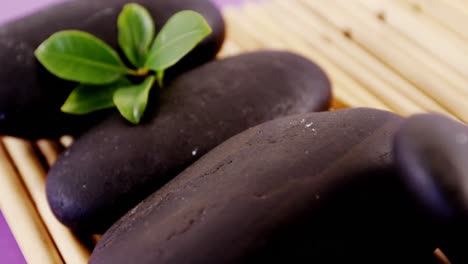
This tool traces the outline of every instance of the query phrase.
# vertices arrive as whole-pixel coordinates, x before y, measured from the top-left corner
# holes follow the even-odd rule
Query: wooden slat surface
[[[438,112],[468,122],[468,32],[465,28],[468,23],[468,2],[461,0],[330,0],[323,1],[305,0],[270,0],[245,4],[239,7],[229,7],[224,10],[228,31],[227,40],[219,57],[233,56],[242,52],[263,49],[278,49],[296,52],[314,61],[324,69],[331,79],[334,97],[333,109],[363,106],[392,111],[405,116],[425,112]],[[85,264],[90,252],[73,234],[56,220],[47,205],[44,186],[47,169],[55,160],[63,148],[69,146],[73,139],[65,136],[58,142],[47,141],[29,142],[7,137],[0,146],[0,207],[29,263],[68,263]]]

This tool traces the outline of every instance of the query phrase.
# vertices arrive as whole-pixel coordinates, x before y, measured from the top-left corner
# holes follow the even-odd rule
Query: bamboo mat
[[[313,60],[324,69],[332,81],[334,97],[333,109],[364,106],[387,110],[406,116],[424,112],[435,112],[442,113],[464,122],[468,120],[468,32],[465,28],[468,23],[468,3],[463,0],[334,0],[319,1],[308,0],[271,0],[251,2],[246,1],[240,6],[227,7],[223,11],[227,23],[228,35],[220,57],[231,56],[242,52],[268,48],[293,51]],[[58,222],[51,213],[46,200],[44,187],[47,170],[62,150],[71,144],[72,139],[67,136],[56,142],[43,140],[31,142],[5,136],[0,144],[0,207],[28,263],[86,263],[90,253],[89,243],[84,243]],[[99,237],[84,238],[96,242]]]

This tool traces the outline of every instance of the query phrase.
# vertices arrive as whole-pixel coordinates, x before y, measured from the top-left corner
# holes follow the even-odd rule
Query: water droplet
[[[198,152],[198,148],[194,149],[192,152],[192,156],[196,156]]]

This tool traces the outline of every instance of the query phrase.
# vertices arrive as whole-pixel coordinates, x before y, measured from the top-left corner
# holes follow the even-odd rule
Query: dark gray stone
[[[0,60],[2,64],[0,71],[0,134],[5,134],[33,139],[38,138],[52,138],[67,134],[77,135],[101,120],[108,115],[109,111],[103,111],[83,116],[77,116],[61,113],[60,107],[76,84],[71,82],[67,82],[55,77],[44,69],[34,57],[34,51],[44,40],[57,31],[68,29],[82,30],[93,34],[102,39],[113,47],[117,49],[117,17],[127,0],[75,0],[55,5],[31,15],[9,23],[0,27]],[[143,4],[152,13],[158,31],[172,14],[185,9],[191,9],[202,13],[213,29],[213,33],[188,56],[181,62],[168,72],[168,81],[179,73],[213,59],[221,46],[225,35],[224,23],[221,14],[209,0],[138,0],[134,1]]]
[[[72,228],[86,232],[102,232],[126,212],[208,151],[230,137],[250,127],[275,118],[291,114],[327,110],[330,104],[331,97],[330,84],[326,76],[318,66],[300,56],[285,52],[261,51],[242,55],[209,63],[182,75],[169,86],[160,92],[160,98],[156,98],[149,104],[154,107],[148,110],[145,121],[137,126],[130,125],[117,113],[85,134],[73,144],[71,148],[64,153],[50,171],[47,181],[47,195],[53,211],[61,221]]]
[[[436,114],[419,114],[411,117],[404,123],[395,140],[395,153],[396,162],[403,180],[406,184],[410,193],[419,201],[426,212],[428,218],[434,220],[434,226],[430,232],[438,237],[437,245],[446,253],[453,263],[468,263],[468,253],[467,249],[468,239],[468,126],[451,118]]]
[[[357,108],[329,112],[302,114],[274,120],[248,130],[228,140],[210,152],[129,212],[106,232],[91,256],[90,264],[125,263],[178,263],[357,263],[430,263],[433,248],[427,239],[427,227],[413,208],[393,168],[392,139],[403,118],[390,113],[367,108]]]

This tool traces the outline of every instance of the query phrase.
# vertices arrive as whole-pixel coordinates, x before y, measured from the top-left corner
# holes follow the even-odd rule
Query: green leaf
[[[88,85],[81,84],[76,88],[72,91],[68,98],[61,108],[62,112],[78,115],[87,114],[95,111],[113,107],[115,106],[113,99],[114,94],[119,88],[124,87],[131,85],[131,82],[124,78],[122,78],[115,82],[114,83],[102,86]]]
[[[122,116],[123,116],[129,121],[134,124],[138,124],[140,121],[143,115],[147,105],[150,90],[154,84],[155,80],[155,76],[149,76],[141,84],[124,87],[117,90],[113,97],[114,102]]]
[[[118,18],[118,30],[119,34],[118,38],[120,46],[130,62],[136,67],[140,67],[144,66],[147,54],[155,33],[155,28],[154,23],[150,14],[143,6],[135,3],[131,3],[125,5]]]
[[[156,72],[157,76],[158,83],[159,87],[164,87],[164,81],[163,83],[164,75],[164,71],[162,70],[163,71],[158,71]]]
[[[199,43],[206,37],[211,34],[212,30],[204,18],[199,13],[188,10],[176,13],[175,15],[171,17],[158,34],[148,56],[145,66],[157,72],[163,71],[175,64],[192,50]]]
[[[79,82],[87,84],[108,84],[113,82],[120,78],[123,74],[130,73],[130,70],[126,68],[116,52],[104,42],[92,35],[84,32],[72,30],[66,30],[54,34],[46,40],[36,49],[35,54],[37,58],[47,70],[59,77],[66,80]]]

